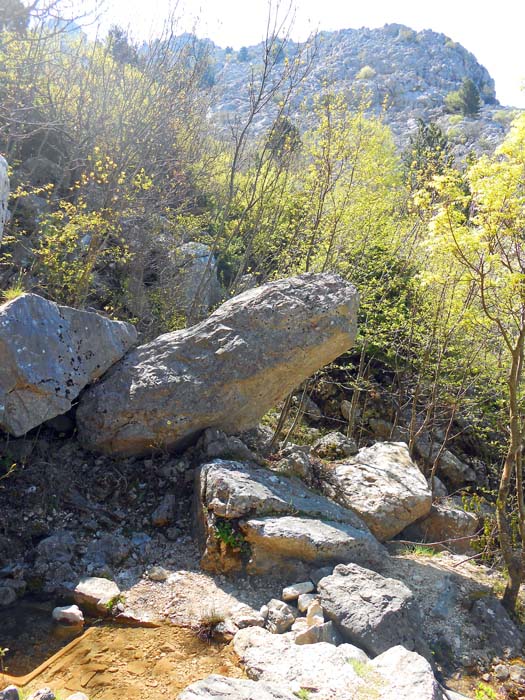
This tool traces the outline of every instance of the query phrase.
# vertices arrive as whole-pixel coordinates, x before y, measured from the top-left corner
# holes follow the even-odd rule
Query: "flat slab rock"
[[[391,443],[383,442],[361,449],[356,456],[330,465],[325,465],[322,471],[322,487],[325,494],[345,507],[354,510],[367,524],[374,535],[381,541],[387,540],[400,532],[407,526],[430,512],[432,499],[431,492],[424,476],[410,457],[406,443]]]
[[[69,410],[83,388],[100,377],[135,344],[137,336],[135,328],[127,323],[110,320],[98,314],[58,305],[35,294],[24,294],[0,307],[0,356],[2,360],[0,367],[0,428],[18,437],[46,421]]]
[[[270,572],[279,563],[284,569],[289,559],[321,565],[330,562],[358,562],[371,565],[376,564],[388,555],[384,549],[372,535],[345,523],[290,516],[283,516],[247,520],[240,523],[240,528],[251,549],[251,559],[247,567],[248,573],[261,574]]]
[[[190,328],[163,335],[133,351],[82,397],[77,415],[80,439],[89,448],[110,453],[127,455],[144,454],[159,448],[174,450],[181,449],[197,438],[204,429],[213,427],[228,433],[238,433],[256,425],[261,417],[315,371],[336,358],[353,344],[356,332],[358,295],[354,287],[336,274],[307,274],[277,281],[247,291],[223,304],[206,320]]]
[[[406,585],[398,580],[384,577],[377,573],[353,564],[336,566],[332,575],[321,579],[318,585],[319,601],[326,616],[333,621],[337,629],[347,641],[362,648],[371,655],[380,654],[397,645],[402,645],[410,651],[414,650],[430,658],[428,646],[421,635],[422,619],[418,606],[412,593]]]
[[[196,488],[205,507],[220,518],[233,519],[272,515],[296,515],[345,523],[368,533],[368,527],[361,518],[352,511],[307,488],[299,479],[284,476],[246,462],[217,459],[200,467],[196,474]]]
[[[418,654],[399,646],[393,648],[371,661],[363,651],[350,644],[335,645],[324,642],[302,645],[295,644],[293,632],[275,636],[262,628],[247,628],[238,632],[233,641],[233,646],[249,677],[260,682],[273,683],[283,688],[290,688],[296,693],[302,688],[306,689],[313,700],[361,700],[368,697],[384,700],[442,700],[442,695],[428,662]]]

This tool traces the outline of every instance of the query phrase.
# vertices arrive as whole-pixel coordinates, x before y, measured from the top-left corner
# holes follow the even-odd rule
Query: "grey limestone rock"
[[[220,300],[222,291],[217,276],[217,263],[211,249],[207,244],[191,241],[182,245],[174,252],[171,263],[173,267],[172,276],[175,304],[187,316],[193,319],[201,318],[208,313],[210,308]]]
[[[16,591],[12,588],[8,586],[0,586],[0,608],[9,606],[13,604],[17,600],[17,596]]]
[[[319,457],[330,461],[333,460],[341,459],[355,455],[358,451],[355,441],[336,431],[327,434],[315,442],[312,448],[312,452]]]
[[[34,427],[69,410],[80,392],[86,385],[98,378],[136,342],[136,331],[130,324],[110,320],[98,314],[58,305],[35,294],[25,294],[0,306],[0,354],[2,361],[0,368],[0,428],[19,437]]]
[[[276,281],[248,291],[224,303],[209,318],[190,328],[163,335],[131,352],[100,381],[83,395],[77,414],[80,440],[89,448],[116,454],[143,454],[159,448],[174,450],[181,449],[199,436],[204,429],[212,427],[235,434],[254,426],[267,410],[278,403],[296,386],[318,369],[334,359],[352,345],[356,331],[358,296],[354,287],[336,274],[308,274]]]
[[[359,646],[372,655],[380,654],[394,646],[400,645],[428,656],[429,650],[421,635],[422,616],[412,593],[401,581],[383,576],[354,564],[336,566],[332,575],[321,580],[318,585],[319,600],[326,616],[335,623],[336,627],[346,640]]]
[[[371,661],[369,667],[371,674],[377,673],[381,677],[382,682],[377,683],[380,693],[381,700],[442,700],[443,696],[440,687],[435,678],[431,667],[427,660],[417,653],[408,650],[403,646],[399,645],[389,649]]]
[[[204,679],[191,684],[177,696],[177,700],[255,700],[297,700],[297,696],[293,693],[291,689],[277,684],[234,678],[230,678],[217,675],[211,675]]]
[[[242,522],[240,526],[245,539],[251,550],[251,558],[247,566],[247,571],[252,574],[262,574],[271,572],[275,568],[293,568],[293,561],[320,563],[357,562],[373,565],[388,555],[375,539],[367,532],[345,523],[290,516],[270,517],[251,519]]]
[[[452,500],[443,500],[433,504],[429,514],[424,518],[405,529],[403,533],[404,539],[426,542],[441,542],[449,540],[446,546],[456,552],[461,553],[468,550],[479,526],[479,517],[475,514],[464,510],[459,504]]]
[[[225,571],[222,543],[216,534],[217,519],[235,522],[252,553],[246,569],[250,574],[266,572],[275,567],[293,569],[296,561],[314,562],[319,565],[344,561],[359,561],[366,564],[388,556],[384,549],[371,534],[364,522],[353,512],[310,490],[298,479],[289,478],[252,464],[223,460],[216,460],[200,467],[196,474],[195,503],[195,519],[204,553],[202,563],[208,570]],[[229,559],[226,564],[229,571],[234,567]]]
[[[406,526],[429,513],[431,506],[431,492],[423,475],[410,457],[406,444],[382,442],[360,450],[356,456],[324,467],[321,473],[322,487],[327,495],[342,505],[355,511],[367,524],[374,535],[381,540],[387,540],[402,531]]]
[[[11,685],[6,687],[3,691],[0,691],[0,700],[19,700],[20,696],[18,690],[15,685]]]
[[[173,523],[175,519],[177,510],[177,500],[174,494],[168,493],[163,496],[163,497],[159,505],[153,512],[151,517],[152,523],[155,527],[164,527]]]
[[[298,615],[297,610],[283,601],[276,599],[272,599],[268,604],[268,614],[265,625],[266,629],[275,634],[280,634],[289,630],[293,624]]]
[[[296,694],[303,688],[308,690],[308,696],[314,700],[357,700],[368,696],[384,700],[442,700],[440,689],[434,678],[430,664],[418,654],[397,646],[371,661],[361,649],[346,643],[337,646],[323,641],[309,644],[296,644],[294,632],[274,636],[266,630],[258,628],[247,628],[238,632],[233,641],[234,648],[250,678],[266,683],[275,683],[280,687],[291,687]]]
[[[27,700],[55,700],[56,697],[53,691],[49,688],[43,688],[34,692],[29,696]]]
[[[74,598],[76,603],[89,609],[104,613],[108,612],[107,605],[120,595],[120,590],[116,583],[105,578],[93,577],[84,577],[77,585],[74,590]]]

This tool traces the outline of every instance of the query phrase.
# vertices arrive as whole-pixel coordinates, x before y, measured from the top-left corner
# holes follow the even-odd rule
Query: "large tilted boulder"
[[[426,479],[410,457],[406,444],[383,442],[360,450],[357,455],[340,462],[324,465],[321,476],[323,490],[328,496],[342,505],[355,511],[367,524],[374,535],[381,541],[389,539],[400,532],[407,526],[430,512],[432,497]]]
[[[248,554],[247,571],[253,574],[266,573],[280,569],[294,570],[297,561],[318,564],[356,561],[364,565],[378,563],[389,555],[377,541],[359,516],[309,489],[300,480],[273,473],[268,469],[246,463],[217,459],[200,467],[196,474],[196,517],[199,537],[203,551],[202,566],[208,570],[221,571],[240,569]]]
[[[429,657],[428,647],[421,634],[422,618],[413,594],[405,584],[398,580],[384,577],[377,573],[353,564],[336,566],[332,575],[322,578],[318,585],[319,601],[325,614],[334,624],[345,640],[360,647],[373,656],[379,654],[395,646],[402,645],[411,651],[415,651]]]
[[[136,331],[132,325],[107,319],[101,315],[58,305],[35,294],[24,294],[0,307],[0,428],[16,436],[20,436],[49,419],[68,411],[81,390],[89,383],[98,378],[136,342]]]
[[[429,664],[423,657],[400,646],[393,647],[371,661],[362,650],[350,644],[333,645],[325,642],[303,645],[296,644],[291,633],[276,635],[260,628],[250,627],[239,631],[233,641],[234,649],[241,661],[248,676],[262,684],[272,683],[283,689],[290,689],[297,694],[303,688],[312,700],[360,700],[366,698],[381,700],[442,700],[442,694]],[[256,691],[252,697],[258,698]]]
[[[191,328],[166,334],[130,353],[100,383],[88,390],[81,400],[77,416],[80,440],[90,449],[126,455],[147,453],[156,449],[180,449],[195,439],[205,428],[214,427],[229,433],[236,433],[254,426],[265,412],[280,401],[307,377],[350,347],[355,337],[358,296],[353,286],[335,274],[307,274],[281,280],[247,291],[223,304],[206,320]]]
[[[8,165],[5,159],[0,155],[0,241],[2,240],[4,227],[8,217],[8,208],[7,208],[10,189],[8,174]]]

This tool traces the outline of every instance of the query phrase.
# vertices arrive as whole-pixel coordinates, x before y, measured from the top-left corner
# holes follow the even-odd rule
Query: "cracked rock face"
[[[0,155],[0,242],[2,239],[4,226],[8,218],[8,211],[7,207],[10,189],[8,175],[8,165],[5,159]]]
[[[19,436],[48,420],[69,410],[79,393],[86,385],[99,377],[136,342],[136,329],[129,324],[110,320],[98,314],[60,306],[35,294],[25,294],[0,307],[0,428],[15,436]]]
[[[306,378],[349,348],[355,339],[358,301],[358,294],[353,286],[335,274],[307,274],[281,280],[247,291],[223,304],[206,320],[190,328],[163,335],[153,341],[134,350],[99,383],[83,395],[77,415],[80,439],[89,449],[123,455],[145,454],[159,448],[173,450],[182,449],[196,439],[204,429],[212,427],[228,433],[237,433],[257,425],[260,418]]]

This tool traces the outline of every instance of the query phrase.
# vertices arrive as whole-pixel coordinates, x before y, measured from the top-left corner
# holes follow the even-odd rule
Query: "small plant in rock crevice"
[[[118,594],[112,598],[107,602],[105,606],[107,611],[109,615],[113,616],[117,614],[118,610],[118,605],[125,602],[125,598],[122,594]]]
[[[241,533],[237,532],[229,521],[220,519],[215,522],[215,537],[219,540],[223,542],[228,546],[234,549],[243,550],[247,544]]]
[[[213,639],[216,626],[225,621],[225,614],[214,608],[210,608],[209,610],[205,611],[196,624],[192,626],[192,628],[199,639],[204,642],[210,644]]]
[[[404,549],[401,552],[402,555],[416,555],[422,557],[433,557],[438,555],[441,553],[432,547],[422,544],[415,543],[411,545],[406,545]]]

